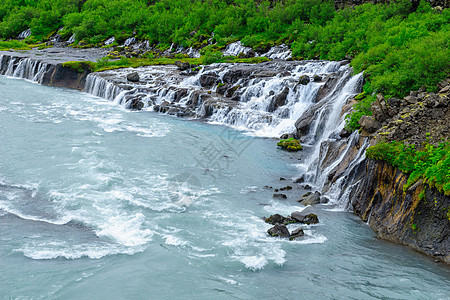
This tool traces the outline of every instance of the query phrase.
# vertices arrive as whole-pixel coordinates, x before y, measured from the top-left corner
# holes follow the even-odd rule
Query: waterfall
[[[67,42],[69,44],[71,44],[75,42],[76,40],[76,36],[74,33],[69,39]]]
[[[241,42],[242,41],[238,41],[227,45],[223,53],[226,56],[237,56],[242,53],[245,54],[246,54],[252,50],[252,48],[248,47],[244,47]]]
[[[27,79],[38,83],[42,83],[45,73],[49,70],[49,66],[47,63],[27,58],[12,57],[3,55],[0,58],[0,74],[3,75],[14,77]]]
[[[26,30],[22,32],[21,32],[17,38],[18,39],[25,39],[29,37],[30,35],[31,37],[31,29],[28,29]]]
[[[94,73],[87,75],[85,87],[84,91],[95,96],[103,98],[112,101],[124,91],[117,85],[107,80],[100,76],[98,76]],[[117,104],[121,104],[120,100]]]

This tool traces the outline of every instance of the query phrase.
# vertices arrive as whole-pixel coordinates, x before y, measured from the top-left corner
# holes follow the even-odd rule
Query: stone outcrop
[[[404,187],[409,176],[384,162],[365,159],[354,160],[368,145],[380,142],[402,141],[407,144],[414,144],[418,149],[426,142],[436,145],[442,141],[450,141],[450,80],[445,80],[439,84],[437,93],[426,92],[422,90],[412,92],[403,99],[384,99],[380,94],[372,105],[372,122],[378,122],[376,130],[364,125],[359,137],[347,138],[324,143],[321,150],[321,169],[323,170],[334,162],[336,157],[340,156],[342,152],[346,151],[344,158],[328,173],[328,177],[322,192],[326,192],[338,184],[341,191],[340,197],[347,197],[350,201],[348,208],[351,209],[375,231],[380,238],[409,246],[419,251],[450,263],[450,243],[449,239],[450,229],[450,198],[422,181],[418,182],[404,191]],[[363,118],[359,123],[366,124],[367,120]]]
[[[368,223],[378,236],[384,239],[409,246],[416,250],[443,260],[450,264],[450,221],[449,217],[450,211],[450,197],[444,195],[420,181],[404,192],[403,188],[407,181],[408,176],[397,169],[381,161],[368,160],[365,165],[364,175],[360,183],[351,191],[350,198],[355,214]]]

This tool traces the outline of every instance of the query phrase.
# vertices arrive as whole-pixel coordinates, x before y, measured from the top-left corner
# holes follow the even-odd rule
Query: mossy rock
[[[284,139],[280,140],[277,144],[277,146],[288,151],[298,151],[302,150],[302,147],[299,140],[292,138],[288,138],[290,139]]]
[[[366,97],[366,93],[364,92],[363,92],[359,94],[354,97],[354,99],[358,101],[364,99]]]

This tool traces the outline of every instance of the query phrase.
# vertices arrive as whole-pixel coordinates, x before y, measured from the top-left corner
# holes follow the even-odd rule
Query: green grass
[[[106,57],[100,59],[96,62],[84,61],[73,61],[64,63],[63,66],[71,68],[81,73],[88,69],[91,72],[97,72],[121,68],[134,68],[155,65],[173,65],[177,61],[187,62],[193,65],[199,65],[218,62],[223,63],[258,63],[270,60],[264,57],[245,58],[241,58],[230,56],[223,56],[218,60],[211,61],[207,57],[193,58],[168,58],[164,57],[162,58],[128,58],[122,57],[119,59],[109,59]]]
[[[3,51],[12,49],[15,50],[28,50],[32,49],[32,45],[29,45],[22,41],[14,40],[11,40],[7,41],[0,41],[0,50]]]
[[[391,165],[398,168],[403,172],[409,174],[408,180],[403,190],[406,190],[421,178],[432,187],[436,187],[441,192],[450,197],[450,142],[442,143],[437,146],[429,144],[425,144],[423,149],[417,150],[414,145],[405,146],[402,142],[392,142],[390,143],[382,143],[369,147],[366,151],[366,157],[370,159],[381,160],[385,161]]]

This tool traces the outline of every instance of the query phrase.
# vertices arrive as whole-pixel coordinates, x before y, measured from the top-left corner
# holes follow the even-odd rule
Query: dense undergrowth
[[[366,151],[366,157],[370,159],[382,160],[406,173],[410,174],[404,190],[408,189],[412,185],[419,180],[422,179],[432,187],[436,187],[441,192],[449,196],[450,194],[450,143],[442,143],[437,146],[430,144],[424,145],[423,149],[417,149],[412,145],[406,146],[400,142],[393,142],[389,143],[378,143],[377,145],[369,147]]]

